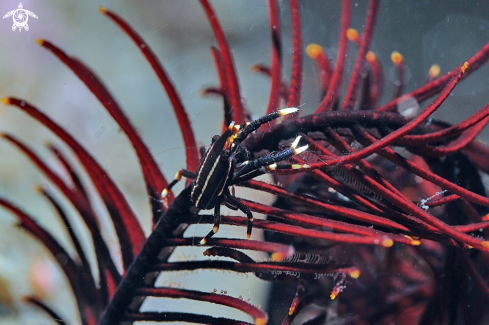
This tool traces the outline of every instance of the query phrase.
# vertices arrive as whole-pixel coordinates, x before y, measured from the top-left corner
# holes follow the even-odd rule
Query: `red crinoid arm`
[[[42,242],[45,247],[49,250],[53,257],[60,256],[65,256],[65,263],[58,263],[63,270],[71,286],[80,311],[81,312],[88,306],[96,315],[100,313],[101,302],[97,300],[97,290],[94,283],[90,281],[83,271],[77,267],[73,260],[63,247],[47,232],[42,228],[29,216],[20,209],[8,201],[0,197],[0,206],[8,210],[16,216],[21,222],[20,226],[28,231]]]
[[[59,316],[59,315],[46,305],[36,298],[34,297],[25,297],[24,300],[25,301],[34,305],[35,305],[41,309],[51,317],[57,324],[63,325],[68,323],[64,321],[64,319]],[[92,319],[91,321],[87,321],[88,324],[96,324],[96,320]]]
[[[120,281],[120,275],[112,259],[108,249],[102,238],[98,220],[92,209],[91,205],[86,196],[85,196],[75,189],[70,189],[67,184],[48,167],[35,153],[22,143],[13,137],[5,134],[1,136],[14,145],[32,161],[41,171],[68,199],[78,211],[82,217],[92,236],[97,259],[99,259],[98,267],[101,274],[107,270],[110,282],[117,283]],[[79,247],[80,255],[84,253]],[[77,237],[72,237],[75,243]],[[84,266],[88,267],[87,261]],[[103,284],[104,279],[100,280]]]
[[[207,324],[232,325],[253,325],[250,323],[222,317],[214,317],[206,315],[188,313],[172,312],[166,312],[162,313],[158,312],[140,312],[142,313],[131,312],[124,315],[123,321],[132,323],[140,321],[141,322],[182,322],[186,323]]]
[[[93,237],[98,236],[98,239],[93,238],[98,265],[99,279],[99,295],[101,296],[101,300],[106,304],[115,291],[115,288],[120,280],[120,276],[107,248],[104,243],[97,228],[96,230],[98,233]],[[91,274],[90,265],[80,244],[76,236],[72,230],[76,227],[72,227],[63,209],[45,189],[40,188],[43,194],[51,203],[55,208],[62,219],[65,226],[75,247],[76,251],[80,257],[81,263],[81,267],[83,267],[85,273],[91,278]],[[95,230],[89,229],[92,233]]]
[[[220,91],[223,98],[224,104],[224,116],[222,133],[226,130],[232,121],[233,119],[230,103],[229,89],[228,88],[229,83],[227,79],[227,76],[225,72],[221,54],[219,50],[215,47],[211,45],[211,52],[214,63],[218,72],[220,83]]]
[[[245,121],[245,111],[242,103],[237,76],[229,45],[226,39],[223,31],[212,8],[207,0],[199,0],[204,9],[207,17],[208,18],[214,33],[221,53],[229,87],[229,91],[231,107],[233,111],[233,120],[238,124],[243,124]]]
[[[429,151],[431,156],[442,157],[446,156],[463,149],[464,148],[477,137],[479,133],[483,130],[489,121],[489,117],[483,120],[464,132],[455,140],[446,145],[442,146],[437,146],[435,147],[429,146],[426,151]]]
[[[361,66],[365,60],[365,57],[369,48],[373,33],[373,29],[374,27],[378,9],[379,0],[371,0],[369,8],[367,13],[367,17],[363,34],[361,38],[360,44],[355,64],[344,100],[341,109],[344,110],[353,110],[355,105],[356,99],[357,94],[361,77],[361,73],[363,70]]]
[[[413,241],[401,235],[390,234],[367,227],[354,225],[347,223],[313,216],[302,213],[298,213],[264,205],[249,201],[241,200],[251,210],[255,212],[274,216],[302,226],[325,228],[335,231],[340,231],[348,234],[340,234],[321,231],[326,239],[341,242],[351,242],[379,245],[386,247],[391,247],[394,241],[400,243],[418,245],[418,242],[413,243]],[[351,212],[347,213],[351,215],[359,211],[350,211]],[[329,239],[325,237],[330,236]]]
[[[393,95],[393,99],[399,98],[402,94],[404,86],[404,66],[403,57],[399,52],[395,51],[391,53],[391,59],[395,66],[397,71],[397,79],[395,82],[395,90]]]
[[[121,192],[112,180],[89,153],[69,134],[62,128],[51,120],[50,118],[28,103],[22,100],[14,98],[4,98],[3,103],[14,105],[34,118],[43,124],[65,142],[74,152],[84,167],[102,198],[112,219],[120,241],[124,267],[127,268],[140,250],[145,240],[145,235],[135,215]]]
[[[281,44],[280,21],[278,11],[278,6],[276,0],[268,0],[269,13],[270,19],[270,24],[272,40],[271,61],[271,86],[268,106],[267,109],[266,114],[270,114],[278,109],[280,99],[281,75],[281,69],[282,53]]]
[[[206,246],[220,246],[224,247],[265,252],[272,254],[272,260],[282,259],[290,256],[295,252],[294,247],[278,243],[268,242],[253,240],[230,239],[226,238],[219,238],[211,237],[205,245]],[[178,238],[166,240],[161,243],[161,246],[195,246],[195,243],[200,242],[201,238],[189,237],[191,238]]]
[[[379,111],[395,111],[397,108],[399,103],[408,99],[413,98],[418,102],[422,102],[427,99],[438,93],[443,89],[453,76],[457,74],[459,70],[459,66],[447,74],[429,83],[422,87],[415,90],[396,99],[377,109]],[[463,77],[464,79],[477,69],[489,59],[489,42],[483,48],[467,61],[469,65]]]
[[[471,202],[487,206],[489,206],[489,198],[487,198],[467,190],[429,171],[406,159],[390,148],[387,147],[377,153],[382,156],[410,172],[449,191],[462,197]],[[364,130],[358,129],[358,133],[362,139],[366,140],[365,144],[373,143],[376,139],[373,137]]]
[[[408,123],[367,147],[356,152],[350,155],[325,160],[325,163],[330,166],[334,166],[340,164],[350,163],[366,157],[372,154],[378,150],[389,145],[413,130],[419,125],[439,107],[451,92],[467,68],[467,61],[459,70],[459,71],[446,86],[436,99],[431,103]],[[324,163],[321,163],[314,167],[324,167]],[[313,167],[312,163],[310,167]]]
[[[404,226],[388,219],[353,209],[324,203],[306,196],[290,193],[276,186],[257,181],[251,180],[245,183],[240,185],[268,192],[289,199],[298,201],[321,209],[325,212],[329,212],[337,214],[347,218],[364,222],[368,224],[372,224],[393,229],[397,231],[409,232],[410,230]]]
[[[183,298],[192,300],[209,302],[233,308],[240,310],[249,315],[253,318],[256,325],[266,325],[268,317],[267,314],[256,307],[242,300],[230,296],[191,290],[171,288],[164,288],[143,288],[136,290],[136,295],[157,297],[178,298]]]
[[[289,310],[288,314],[284,320],[283,319],[282,325],[289,325],[294,318],[295,314],[300,310],[300,305],[299,305],[302,299],[306,289],[306,283],[304,279],[301,279],[298,284],[297,286],[297,290],[290,307]]]
[[[265,75],[271,78],[272,77],[272,73],[271,68],[262,64],[256,64],[251,67],[251,71],[255,73],[260,73]],[[282,80],[281,80],[278,87],[279,87],[279,94],[280,99],[286,102],[288,98],[288,87],[286,83]]]
[[[81,264],[80,266],[87,275],[91,277],[90,265],[82,248],[80,242],[74,232],[75,227],[73,227],[71,222],[68,219],[67,215],[61,206],[47,190],[39,186],[37,189],[51,204],[55,209],[58,215],[62,219],[62,224],[66,229],[72,242],[76,252],[79,257],[79,261],[76,261]]]
[[[453,136],[459,135],[460,133],[465,132],[470,128],[479,123],[488,117],[489,117],[489,105],[487,105],[479,110],[474,114],[465,120],[456,124],[438,131],[432,132],[427,134],[419,135],[406,135],[397,142],[400,144],[406,146],[418,146],[438,141],[445,140]],[[478,126],[485,125],[486,121]]]
[[[63,166],[70,177],[70,181],[71,181],[75,189],[85,196],[87,199],[88,197],[86,191],[82,183],[80,178],[72,166],[68,161],[64,154],[53,145],[49,142],[47,145],[48,148],[53,154],[56,158]]]
[[[269,215],[311,227],[316,227],[321,228],[326,224],[330,224],[325,228],[332,229],[328,226],[333,224],[335,228],[346,233],[333,233],[329,231],[317,230],[316,229],[265,220],[255,219],[253,223],[253,228],[276,232],[301,237],[324,240],[339,243],[346,243],[372,245],[378,245],[384,247],[391,247],[394,242],[410,245],[414,241],[400,235],[387,234],[370,228],[331,220],[327,220],[323,223],[319,218],[304,214],[296,213],[267,206],[247,201],[241,201],[253,211],[259,213],[266,213],[272,211]],[[247,219],[242,217],[221,216],[221,224],[227,224],[243,226],[247,224]],[[201,220],[205,223],[213,223],[212,218],[203,216]]]
[[[347,273],[351,276],[354,277],[359,270],[355,267],[345,267],[329,263],[323,264],[301,263],[273,262],[264,262],[256,263],[251,261],[236,263],[237,262],[209,260],[210,261],[195,261],[185,262],[163,263],[156,263],[152,266],[151,271],[177,271],[205,269],[231,270],[236,272],[245,273],[253,272],[268,273],[279,272],[283,273],[288,272],[295,273],[314,274]],[[216,250],[210,249],[208,249],[213,253],[208,255],[231,257],[226,255],[216,254]],[[237,257],[236,255],[230,258]],[[238,253],[240,251],[234,251]]]
[[[292,69],[290,85],[289,92],[289,98],[287,103],[287,107],[298,107],[300,103],[302,83],[302,43],[300,9],[298,0],[291,0],[290,3],[292,26]],[[286,119],[292,119],[294,114],[289,115]]]
[[[485,144],[475,141],[468,144],[466,148],[463,149],[464,154],[466,154],[473,163],[482,171],[489,174],[489,148]]]
[[[171,81],[167,75],[159,60],[145,41],[127,23],[118,16],[105,8],[101,7],[100,11],[114,21],[134,42],[141,51],[153,69],[164,88],[171,102],[179,124],[183,136],[186,153],[186,170],[195,171],[199,168],[200,161],[195,139],[188,116],[178,95]]]
[[[306,53],[314,62],[319,75],[319,79],[321,87],[322,95],[323,96],[326,94],[330,81],[332,73],[333,73],[330,62],[321,46],[317,44],[309,44],[306,48]]]
[[[38,40],[38,43],[50,51],[71,69],[97,98],[102,104],[128,137],[136,152],[140,163],[147,188],[153,213],[153,219],[157,219],[161,214],[161,210],[163,206],[161,202],[161,193],[163,189],[167,187],[168,183],[159,169],[151,154],[135,130],[114,99],[99,79],[95,75],[92,71],[79,61],[70,57],[60,49],[48,41]],[[169,203],[174,198],[170,192]]]
[[[350,18],[350,0],[344,0],[343,3],[341,20],[340,35],[339,47],[337,57],[336,64],[331,80],[330,85],[326,94],[318,108],[315,113],[320,113],[324,111],[328,111],[332,110],[336,102],[341,85],[342,81],[345,64],[345,58],[347,47],[347,30],[349,26]]]
[[[367,105],[367,109],[373,109],[377,103],[379,99],[381,94],[383,81],[382,72],[382,67],[376,56],[374,52],[370,51],[366,54],[366,59],[369,64],[371,76],[371,81],[369,86],[370,90],[369,95],[369,104]]]

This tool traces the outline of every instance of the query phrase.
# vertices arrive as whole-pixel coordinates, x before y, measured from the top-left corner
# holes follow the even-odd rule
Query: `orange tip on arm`
[[[403,56],[398,52],[397,51],[393,51],[391,55],[391,58],[392,62],[396,65],[398,65],[402,64],[403,60]]]
[[[376,56],[374,52],[370,51],[366,54],[366,59],[368,62],[372,62],[376,61]]]
[[[44,40],[40,38],[36,40],[36,44],[37,43],[42,46],[44,45]]]
[[[358,42],[359,38],[359,35],[356,29],[350,28],[348,28],[347,31],[347,36],[348,40],[352,41],[353,42]]]
[[[320,45],[312,43],[313,44],[309,44],[306,48],[306,52],[309,57],[313,58],[313,59],[318,57],[322,54],[323,50],[323,49]]]
[[[351,277],[355,279],[357,279],[360,275],[360,271],[357,269],[349,273],[350,277]]]
[[[462,73],[465,73],[466,69],[468,68],[469,64],[468,62],[464,62],[464,63],[461,68]]]
[[[386,239],[382,241],[382,246],[385,247],[392,247],[394,243],[395,242],[391,239]]]
[[[259,317],[260,318],[256,318],[254,321],[256,325],[263,325],[267,324],[267,320],[265,318]]]
[[[440,73],[441,69],[439,65],[438,64],[434,64],[430,67],[429,72],[429,77],[433,79],[437,77]]]
[[[105,14],[106,14],[108,10],[107,9],[106,7],[102,6],[100,6],[99,9],[100,13]]]
[[[8,97],[4,97],[6,98],[2,98],[2,100],[1,100],[3,104],[8,105],[10,104],[10,98]]]

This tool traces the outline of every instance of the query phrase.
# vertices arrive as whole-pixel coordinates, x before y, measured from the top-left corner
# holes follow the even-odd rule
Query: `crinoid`
[[[489,147],[475,139],[489,122],[489,104],[453,124],[432,117],[465,78],[478,70],[489,59],[489,43],[440,74],[435,65],[416,87],[405,80],[417,77],[394,45],[390,48],[392,63],[382,62],[383,54],[371,52],[374,28],[380,25],[379,0],[370,0],[361,22],[351,19],[358,4],[345,0],[330,15],[339,17],[339,42],[334,55],[318,44],[303,45],[321,34],[321,27],[304,28],[306,18],[299,0],[291,0],[279,7],[277,0],[268,0],[271,43],[270,63],[257,63],[252,70],[271,80],[267,106],[258,116],[272,116],[264,123],[246,124],[254,120],[244,101],[230,44],[209,0],[199,0],[218,44],[210,48],[220,85],[204,89],[204,94],[217,96],[223,113],[219,114],[217,135],[200,152],[188,113],[169,76],[148,43],[121,16],[103,7],[100,11],[132,40],[150,65],[164,89],[177,119],[184,145],[185,161],[176,177],[190,176],[182,190],[169,181],[131,122],[108,89],[92,69],[50,41],[42,39],[37,42],[66,65],[105,108],[135,150],[146,189],[144,204],[149,203],[152,218],[137,216],[112,176],[112,165],[105,167],[47,110],[40,110],[26,98],[5,97],[3,103],[19,109],[62,141],[47,145],[58,171],[16,135],[4,132],[3,139],[29,158],[52,185],[38,188],[62,218],[74,248],[69,250],[46,227],[34,221],[36,210],[14,195],[0,199],[0,205],[16,217],[20,225],[45,247],[62,269],[72,291],[82,324],[131,324],[138,321],[203,323],[208,324],[309,324],[338,323],[361,324],[478,324],[487,321],[489,244],[487,237],[489,199],[486,195],[483,180],[489,170]],[[245,277],[253,278],[260,286],[272,289],[260,293],[267,308],[257,305],[256,301],[227,291],[225,281],[234,282],[252,294]],[[65,309],[31,294],[24,299],[61,323],[65,321]],[[303,103],[306,86],[314,88],[320,100]],[[238,232],[232,235],[222,230],[215,235],[218,224],[236,226]],[[94,253],[83,244],[80,228],[86,228]],[[259,201],[264,192],[276,197],[274,204]],[[252,188],[259,197],[242,192],[234,193],[234,188]],[[315,67],[315,79],[303,72],[306,65]],[[152,219],[147,236],[140,222]],[[114,227],[116,237],[105,234],[106,224]],[[381,69],[391,65],[391,83]],[[171,148],[174,139],[155,137]],[[105,206],[108,217],[97,206],[97,197]],[[209,307],[215,305],[224,306],[233,313]],[[352,28],[355,24],[364,26],[361,33]],[[173,274],[181,277],[178,281],[164,277]],[[472,105],[470,96],[465,96],[465,106]],[[190,274],[197,280],[193,283],[185,280]],[[77,159],[76,163],[64,152],[69,151]],[[230,208],[229,212],[221,212],[221,204]],[[252,229],[257,236],[246,240]],[[269,174],[269,182],[257,177]],[[253,213],[267,216],[253,219]]]

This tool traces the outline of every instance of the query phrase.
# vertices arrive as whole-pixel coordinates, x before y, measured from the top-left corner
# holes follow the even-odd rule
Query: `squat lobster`
[[[276,163],[303,152],[307,149],[308,145],[296,148],[300,140],[300,136],[295,139],[288,149],[249,161],[250,153],[242,143],[248,135],[258,129],[261,125],[271,121],[281,116],[297,112],[298,108],[291,108],[285,108],[262,117],[244,125],[235,125],[233,121],[223,134],[214,136],[210,147],[203,156],[199,167],[196,173],[183,169],[177,172],[175,179],[162,192],[162,198],[166,197],[172,187],[180,180],[182,176],[193,179],[193,188],[191,194],[191,199],[196,208],[206,210],[214,208],[214,225],[212,230],[200,241],[200,245],[204,245],[219,229],[220,219],[220,207],[223,203],[235,210],[239,209],[246,214],[248,219],[247,232],[248,240],[251,235],[253,220],[253,216],[249,208],[230,193],[228,187],[234,184],[255,177],[254,172],[266,166],[272,170],[276,168]],[[294,165],[294,168],[306,168],[306,166]]]

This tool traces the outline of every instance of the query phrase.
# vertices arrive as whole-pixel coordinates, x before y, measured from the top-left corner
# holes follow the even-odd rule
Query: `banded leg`
[[[297,112],[299,108],[293,107],[288,108],[284,108],[275,112],[269,114],[259,118],[251,122],[244,127],[239,133],[234,141],[234,143],[238,144],[242,142],[250,133],[258,129],[262,125],[280,117],[293,113]]]
[[[205,245],[212,236],[218,231],[220,223],[220,203],[219,203],[215,206],[214,211],[214,224],[212,230],[200,241],[199,245]]]
[[[198,176],[196,174],[185,169],[182,169],[176,173],[175,178],[172,182],[170,182],[167,188],[163,189],[162,193],[161,194],[161,198],[165,198],[173,187],[175,185],[180,181],[182,176],[186,177],[187,178],[194,179]]]
[[[228,190],[226,194],[226,199],[228,200],[240,210],[247,215],[248,220],[247,229],[247,239],[250,239],[252,230],[253,220],[253,215],[250,209],[235,197],[231,195],[230,194]]]
[[[301,136],[298,136],[294,141],[289,148],[275,154],[271,154],[245,163],[244,167],[234,174],[234,178],[239,177],[246,174],[265,166],[269,166],[281,161],[285,160],[293,156],[301,153],[308,149],[308,145],[298,148],[296,148],[300,140]]]

